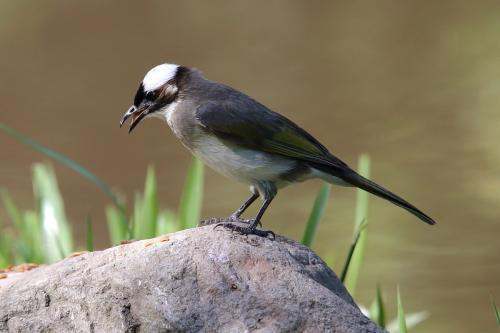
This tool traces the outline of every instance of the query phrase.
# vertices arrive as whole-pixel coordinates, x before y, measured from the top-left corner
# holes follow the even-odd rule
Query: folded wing
[[[238,145],[304,161],[336,167],[348,167],[345,163],[332,155],[326,148],[307,132],[291,121],[283,116],[268,109],[255,101],[228,102],[208,102],[198,107],[196,114],[197,119],[204,128],[219,138]]]

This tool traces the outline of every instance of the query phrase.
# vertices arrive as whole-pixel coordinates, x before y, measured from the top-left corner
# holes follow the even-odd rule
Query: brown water
[[[5,123],[78,160],[131,199],[134,191],[142,188],[147,164],[154,163],[158,174],[162,206],[175,208],[190,157],[160,121],[146,121],[131,137],[117,125],[145,71],[160,62],[174,62],[197,67],[210,78],[230,84],[301,124],[346,162],[355,165],[359,153],[366,152],[372,156],[372,177],[416,204],[438,220],[437,227],[427,227],[402,210],[374,197],[370,204],[370,222],[366,260],[356,298],[365,305],[371,301],[377,281],[386,291],[390,316],[394,315],[395,285],[400,284],[407,312],[428,310],[432,317],[413,332],[495,332],[495,322],[489,303],[490,293],[500,302],[500,267],[499,258],[500,132],[500,3],[463,1],[269,2],[136,2],[2,1],[0,13],[0,121]],[[89,212],[99,226],[98,245],[104,248],[107,239],[103,210],[109,199],[76,174],[56,164],[56,170],[75,233],[82,239],[84,218]],[[355,195],[353,189],[335,188],[315,248],[323,257],[333,258],[338,271],[351,237]],[[282,191],[266,216],[263,224],[296,239],[300,237],[319,182],[308,182]],[[25,208],[33,207],[30,173],[31,164],[45,158],[1,135],[0,186],[7,186],[16,200]],[[203,216],[228,215],[247,195],[246,188],[208,170]]]

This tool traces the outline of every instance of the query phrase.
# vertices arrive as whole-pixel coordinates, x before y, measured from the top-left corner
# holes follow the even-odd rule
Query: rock
[[[175,233],[148,240],[139,241],[72,257],[51,265],[43,266],[3,279],[0,288],[0,331],[24,332],[259,332],[383,332],[361,312],[336,276],[317,255],[305,246],[280,236],[273,240],[250,235],[244,236],[211,225]]]

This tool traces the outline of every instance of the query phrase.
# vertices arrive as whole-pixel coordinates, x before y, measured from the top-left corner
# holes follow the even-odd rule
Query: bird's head
[[[176,100],[178,93],[178,78],[181,72],[185,67],[173,64],[161,64],[149,70],[140,84],[134,98],[133,104],[124,114],[120,122],[120,128],[128,118],[132,118],[129,129],[129,134],[145,117],[156,115],[167,107]]]

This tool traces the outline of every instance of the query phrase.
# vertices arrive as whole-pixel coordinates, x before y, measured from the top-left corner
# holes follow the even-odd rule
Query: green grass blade
[[[29,234],[25,236],[26,241],[29,245],[29,257],[24,259],[26,262],[39,263],[44,263],[44,255],[43,257],[44,249],[42,235],[42,230],[40,221],[39,217],[37,213],[33,211],[25,211],[23,215],[24,225],[25,223],[25,229],[29,231]]]
[[[157,187],[157,183],[155,175],[154,168],[150,166],[147,171],[145,186],[142,204],[142,219],[139,221],[136,220],[140,229],[139,235],[136,235],[137,238],[142,239],[150,238],[155,237],[157,225],[158,217],[158,208]]]
[[[362,223],[367,220],[369,193],[361,189],[357,189],[357,195],[355,213],[355,228],[353,234],[355,235],[358,233]],[[366,178],[370,178],[370,164],[371,164],[369,156],[367,154],[363,154],[359,157],[358,166],[358,173]]]
[[[199,159],[194,158],[191,165],[188,170],[179,208],[179,224],[181,229],[193,228],[196,227],[200,219],[203,193],[203,165]]]
[[[6,188],[0,188],[0,198],[2,201],[3,205],[5,208],[8,216],[13,224],[13,226],[21,231],[25,230],[24,229],[24,225],[21,213],[10,196]]]
[[[380,327],[385,328],[386,324],[385,306],[384,305],[381,288],[380,289],[380,285],[377,285],[376,292],[376,297],[370,309],[370,318],[377,323]]]
[[[20,254],[19,247],[19,243],[23,243],[23,241],[20,241],[18,236],[16,232],[10,228],[4,228],[0,234],[0,252],[4,254],[2,255],[7,262],[5,266],[7,267],[11,265],[15,265],[27,262],[24,256]]]
[[[0,189],[0,197],[14,228],[19,236],[14,246],[17,254],[22,262],[33,262],[37,263],[44,262],[40,252],[41,248],[41,244],[39,240],[40,234],[39,222],[34,212],[27,212],[23,213],[19,210],[6,189]]]
[[[135,194],[134,201],[134,208],[133,215],[131,220],[133,224],[131,228],[132,232],[131,238],[135,239],[139,239],[143,238],[143,227],[142,223],[143,209],[143,199],[141,193],[136,192]]]
[[[2,269],[6,267],[10,264],[10,253],[11,245],[9,241],[9,238],[6,236],[2,221],[0,218],[0,269]]]
[[[364,258],[364,254],[367,234],[366,233],[366,229],[361,229],[359,235],[353,244],[352,252],[350,253],[343,270],[346,272],[345,277],[343,280],[346,287],[352,296],[354,296],[356,291],[358,281],[362,264]]]
[[[33,168],[33,183],[35,195],[38,205],[38,209],[43,232],[42,231],[44,243],[43,249],[46,262],[51,263],[64,258],[68,255],[73,252],[73,239],[71,234],[70,227],[65,214],[64,205],[53,170],[49,165],[36,163]]]
[[[10,265],[10,261],[8,256],[0,251],[0,269],[3,269],[9,266]],[[1,247],[3,240],[3,235],[0,235],[0,247]]]
[[[7,213],[7,215],[11,221],[13,228],[18,232],[16,233],[20,235],[20,239],[14,244],[14,249],[17,255],[21,257],[23,262],[27,262],[30,261],[31,251],[32,253],[31,245],[29,242],[29,233],[26,229],[22,215],[20,211],[17,207],[7,190],[3,188],[0,191],[0,198]]]
[[[500,313],[498,308],[492,296],[491,297],[491,305],[496,318],[497,326],[499,326],[500,328]]]
[[[353,242],[352,242],[347,255],[342,271],[340,277],[341,282],[345,284],[347,273],[348,271],[351,266],[351,262],[357,246],[361,235],[361,231],[363,230],[366,225],[365,221],[361,226],[358,231],[358,233],[355,237]]]
[[[319,223],[324,213],[328,200],[330,194],[331,186],[330,184],[324,183],[321,187],[317,195],[304,232],[303,237],[301,243],[309,247],[311,246],[315,237]]]
[[[0,130],[16,140],[40,153],[51,158],[73,170],[85,178],[93,183],[107,195],[112,199],[115,204],[119,207],[121,206],[119,200],[108,185],[103,181],[87,169],[75,161],[64,155],[45,146],[9,127],[2,123],[0,123]]]
[[[356,208],[355,212],[354,241],[355,245],[352,254],[352,258],[346,262],[346,266],[344,266],[344,271],[346,272],[345,285],[351,295],[355,295],[358,280],[364,256],[364,252],[366,243],[367,231],[366,227],[368,208],[368,193],[358,188],[357,193]],[[359,157],[358,173],[369,179],[370,161],[368,155],[364,154]]]
[[[121,241],[126,239],[129,234],[128,225],[126,220],[124,220],[123,215],[115,206],[110,205],[106,207],[106,217],[109,235],[110,235],[111,242],[113,245],[117,245],[121,243]]]
[[[164,210],[159,214],[157,228],[156,232],[156,236],[162,235],[178,231],[179,229],[176,219],[175,213],[169,210]]]
[[[407,329],[406,320],[404,312],[403,305],[401,300],[401,296],[399,286],[397,288],[397,313],[398,321],[399,333],[407,333]]]
[[[8,238],[4,235],[0,235],[0,269],[2,269],[6,268],[10,265],[12,264],[11,258],[10,257],[10,253],[6,251],[2,251],[4,247],[5,248],[6,248],[11,245],[8,241]]]
[[[94,250],[94,235],[93,230],[92,221],[89,215],[86,218],[86,250],[90,252],[93,252]]]

